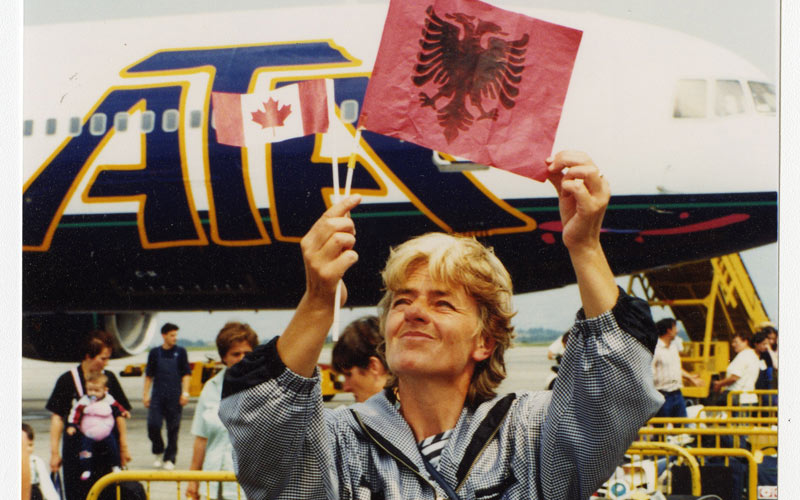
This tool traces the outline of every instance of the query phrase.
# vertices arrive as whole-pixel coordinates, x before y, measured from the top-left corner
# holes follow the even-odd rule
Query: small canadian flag
[[[325,79],[320,79],[300,82],[263,93],[242,94],[219,92],[212,92],[212,102],[217,139],[218,143],[240,147],[249,147],[286,140],[311,134],[327,132],[329,124],[326,83]]]

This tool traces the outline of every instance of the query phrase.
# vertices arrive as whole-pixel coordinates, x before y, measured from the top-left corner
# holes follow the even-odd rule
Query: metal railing
[[[714,444],[710,447],[706,445],[698,447],[685,446],[684,450],[693,456],[708,457],[725,457],[725,465],[727,466],[731,457],[745,458],[748,465],[747,483],[748,487],[748,499],[757,500],[757,467],[766,452],[777,455],[777,431],[773,426],[778,423],[776,417],[737,417],[722,418],[705,417],[699,418],[652,418],[648,424],[672,424],[672,427],[644,427],[639,430],[639,435],[644,439],[651,438],[665,439],[669,436],[693,435],[697,443],[701,442],[701,436],[714,436]],[[724,413],[748,414],[766,410],[776,411],[777,407],[724,406],[726,407],[705,407],[703,411],[714,411]],[[742,436],[748,439],[750,450],[740,447],[740,440]],[[731,436],[730,448],[723,446],[722,436]],[[662,441],[643,441],[654,444]],[[704,458],[701,463],[705,463]]]
[[[146,483],[147,498],[151,500],[151,482],[176,482],[176,498],[179,500],[183,498],[181,494],[181,483],[194,481],[206,482],[206,497],[211,498],[210,487],[211,483],[224,482],[236,482],[236,477],[233,472],[223,471],[186,471],[126,470],[108,474],[100,478],[93,486],[87,495],[86,500],[97,500],[102,491],[111,485],[116,485],[116,499],[120,500],[120,490],[119,483],[128,482],[137,482],[142,481]],[[245,498],[237,484],[237,499]]]
[[[643,462],[645,456],[675,456],[679,458],[678,466],[684,461],[688,466],[691,474],[691,494],[698,497],[701,493],[701,476],[699,464],[695,457],[686,449],[673,444],[659,442],[635,441],[630,446],[626,454],[631,457],[630,465],[636,465],[634,457],[641,457],[640,462]],[[633,475],[628,489],[633,489]]]

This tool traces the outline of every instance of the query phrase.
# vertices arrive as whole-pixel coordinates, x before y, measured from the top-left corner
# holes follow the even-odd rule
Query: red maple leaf
[[[284,105],[278,108],[278,102],[271,98],[266,102],[262,102],[264,109],[263,111],[259,110],[252,112],[252,121],[260,124],[262,128],[283,126],[286,119],[291,112],[291,105]]]

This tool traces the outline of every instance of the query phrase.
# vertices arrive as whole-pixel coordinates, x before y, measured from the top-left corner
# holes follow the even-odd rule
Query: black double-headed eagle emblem
[[[509,41],[499,37],[507,35],[497,23],[484,21],[462,13],[445,14],[445,18],[452,19],[456,24],[444,20],[435,13],[433,7],[429,6],[426,11],[427,17],[419,43],[421,48],[412,80],[415,85],[420,87],[431,81],[440,87],[432,97],[422,91],[419,95],[421,107],[431,106],[436,112],[439,123],[443,128],[446,140],[450,143],[457,137],[460,131],[467,131],[476,120],[489,119],[496,121],[500,108],[485,109],[483,99],[497,100],[506,109],[512,109],[519,92],[518,86],[522,80],[524,57],[529,38],[527,33],[517,40]],[[435,103],[442,97],[450,99],[444,106],[437,108]],[[472,106],[477,109],[477,118],[467,107],[467,97]]]

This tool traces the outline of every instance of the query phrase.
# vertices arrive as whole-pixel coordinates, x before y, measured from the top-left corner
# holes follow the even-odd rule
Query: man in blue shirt
[[[189,394],[188,390],[191,371],[186,350],[177,345],[178,326],[167,322],[161,329],[163,341],[162,345],[150,351],[145,371],[145,379],[143,395],[143,405],[148,408],[147,424],[148,428],[148,435],[152,443],[152,452],[155,456],[154,467],[163,467],[167,470],[174,470],[179,428],[183,406],[188,402]],[[167,439],[166,449],[161,433],[161,426],[166,419]]]

